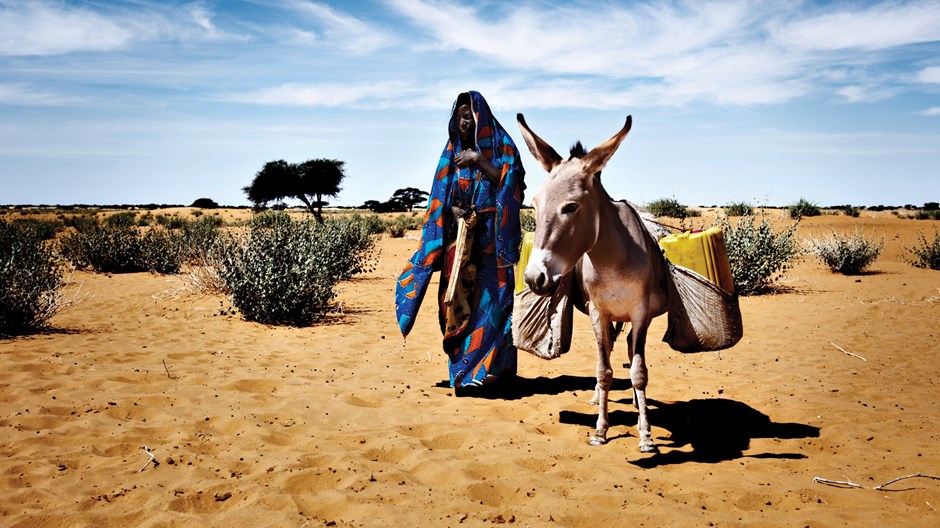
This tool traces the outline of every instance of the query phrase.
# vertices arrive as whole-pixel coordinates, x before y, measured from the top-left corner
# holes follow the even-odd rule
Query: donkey
[[[650,321],[667,310],[667,273],[661,252],[636,210],[626,203],[612,201],[601,184],[600,173],[631,129],[632,117],[628,115],[624,127],[609,139],[586,154],[579,141],[571,150],[571,157],[564,159],[528,127],[521,113],[516,116],[522,133],[530,152],[549,174],[542,187],[533,197],[537,224],[533,248],[524,273],[524,281],[534,293],[545,296],[553,294],[562,278],[580,266],[580,286],[592,323],[597,345],[597,380],[595,399],[599,409],[596,430],[590,441],[591,445],[605,445],[608,428],[608,394],[614,378],[610,358],[614,337],[613,322],[631,322],[631,329],[628,337],[630,373],[638,415],[639,445],[641,452],[657,452],[647,416],[646,390],[648,375],[645,359],[645,344]]]

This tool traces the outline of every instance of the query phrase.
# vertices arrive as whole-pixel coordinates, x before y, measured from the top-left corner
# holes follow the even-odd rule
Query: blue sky
[[[464,2],[409,0],[337,1],[274,0],[181,2],[0,0],[0,204],[187,203],[204,196],[226,205],[248,204],[241,190],[268,160],[299,162],[322,156],[346,161],[347,177],[335,205],[358,205],[369,199],[386,200],[399,187],[428,188],[446,135],[446,123],[457,92],[480,90],[522,151],[530,197],[546,176],[525,148],[514,117],[521,111],[532,128],[563,153],[578,138],[590,147],[612,136],[632,113],[634,128],[603,174],[610,195],[643,203],[670,197],[688,205],[722,205],[743,200],[756,205],[787,205],[802,197],[822,205],[917,205],[940,200],[940,2],[701,1],[593,2],[534,0]]]

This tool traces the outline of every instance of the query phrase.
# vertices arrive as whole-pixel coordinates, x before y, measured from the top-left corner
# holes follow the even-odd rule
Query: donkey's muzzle
[[[546,266],[543,257],[543,252],[538,249],[533,249],[530,259],[524,271],[524,281],[530,290],[540,296],[547,296],[552,294],[557,287],[557,282]]]

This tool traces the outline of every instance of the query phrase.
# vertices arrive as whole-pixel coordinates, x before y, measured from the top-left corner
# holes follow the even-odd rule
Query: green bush
[[[249,222],[249,224],[252,228],[257,227],[262,227],[273,228],[283,224],[291,224],[291,218],[287,212],[280,210],[267,210],[254,215]]]
[[[198,263],[202,264],[208,261],[210,254],[220,235],[221,218],[216,216],[203,216],[196,220],[185,223],[179,233],[182,246],[183,258],[184,262]]]
[[[104,225],[110,227],[130,227],[136,225],[136,213],[128,211],[129,212],[124,212],[116,213],[106,217],[103,222]]]
[[[521,227],[523,232],[534,232],[536,229],[536,221],[535,217],[534,210],[529,210],[528,209],[520,211],[520,221]]]
[[[137,218],[136,225],[139,227],[145,227],[153,225],[156,221],[152,213],[146,212]]]
[[[324,246],[321,250],[322,256],[336,267],[335,273],[338,280],[346,280],[356,275],[373,271],[377,262],[377,258],[375,254],[375,238],[371,237],[370,227],[368,223],[349,218],[330,218],[326,221],[318,225],[319,242]]]
[[[918,242],[913,246],[906,248],[913,258],[905,258],[905,261],[916,267],[936,270],[940,270],[940,232],[935,226],[934,231],[935,235],[933,241],[929,242],[923,234],[918,234]]]
[[[847,205],[840,208],[840,209],[844,215],[849,216],[854,218],[858,218],[860,216],[860,212],[859,208],[849,205]]]
[[[66,227],[74,228],[77,231],[81,232],[93,229],[100,225],[98,217],[93,214],[83,214],[79,215],[73,215],[64,217],[63,221]]]
[[[390,237],[395,238],[399,238],[403,237],[406,231],[405,226],[395,222],[391,222],[386,228],[386,231]]]
[[[423,217],[420,217],[415,214],[408,215],[406,214],[395,216],[395,219],[387,224],[386,231],[391,237],[396,238],[404,236],[405,232],[409,230],[421,229]]]
[[[788,205],[789,218],[798,220],[803,217],[821,216],[821,211],[817,205],[802,198],[800,198],[798,202],[789,206]]]
[[[876,260],[884,246],[884,241],[875,241],[867,238],[857,230],[850,235],[845,235],[834,231],[824,238],[808,240],[810,251],[824,264],[834,272],[850,275],[859,274]]]
[[[738,217],[751,215],[753,213],[753,209],[752,205],[746,202],[734,202],[724,206],[724,214],[730,217]]]
[[[369,233],[368,223],[350,219],[330,220],[320,223],[313,220],[293,221],[284,213],[251,224],[248,234],[225,237],[217,247],[214,259],[219,275],[231,292],[233,304],[248,319],[267,324],[308,326],[325,312],[336,295],[335,287],[339,281],[369,269],[374,241]]]
[[[688,207],[679,203],[674,199],[659,199],[647,204],[646,209],[655,216],[660,217],[667,217],[679,219],[684,219],[690,217],[696,217],[701,216],[700,212],[688,209]]]
[[[63,267],[61,262],[43,242],[37,231],[25,226],[0,220],[0,335],[15,335],[32,332],[43,327],[61,306],[62,297],[59,290],[63,283]]]
[[[722,228],[737,293],[744,296],[765,293],[774,289],[774,284],[781,274],[792,266],[792,262],[800,253],[795,237],[798,221],[776,234],[766,217],[760,224],[755,224],[756,217],[748,215],[733,225],[725,218],[717,223]]]
[[[164,274],[178,273],[184,257],[183,235],[158,228],[149,229],[145,232],[135,227],[97,226],[63,236],[60,242],[60,253],[78,268],[93,267],[97,272],[110,273],[120,273],[146,271]]]
[[[919,210],[914,214],[913,218],[920,220],[940,220],[940,211],[936,210]]]
[[[160,214],[155,216],[156,224],[168,229],[182,229],[188,222],[187,220],[177,215],[170,215]]]
[[[19,227],[29,231],[41,240],[47,240],[54,239],[57,234],[65,228],[65,224],[59,220],[37,219],[16,219],[12,221]]]
[[[369,234],[380,234],[386,231],[387,227],[386,222],[377,214],[360,215],[358,212],[350,216],[350,221],[360,223]]]

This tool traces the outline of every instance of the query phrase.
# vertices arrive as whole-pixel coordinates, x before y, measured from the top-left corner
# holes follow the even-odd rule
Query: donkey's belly
[[[639,284],[612,284],[608,283],[587,287],[591,303],[594,307],[607,314],[614,321],[630,321],[649,313],[652,308],[647,290]]]
[[[666,312],[667,306],[666,291],[662,288],[657,288],[655,283],[652,279],[648,282],[633,280],[642,273],[627,274],[614,277],[605,277],[599,274],[594,269],[582,275],[582,288],[587,294],[588,300],[594,307],[607,314],[611,320],[627,322],[645,319],[649,320]]]

